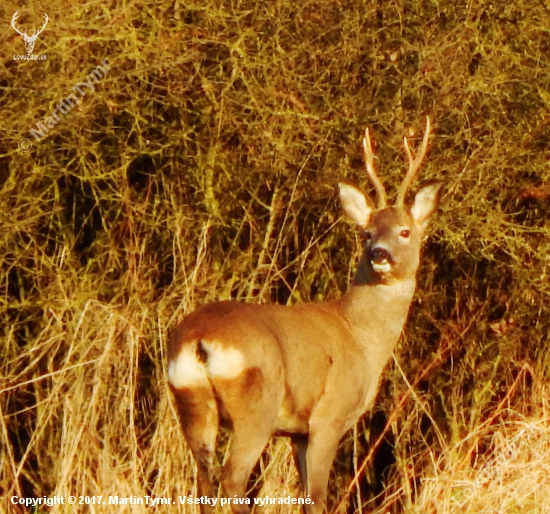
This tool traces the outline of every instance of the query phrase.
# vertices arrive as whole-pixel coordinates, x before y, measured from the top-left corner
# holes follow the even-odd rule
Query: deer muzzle
[[[393,259],[389,251],[382,247],[376,247],[370,250],[370,258],[371,264],[375,272],[380,273],[386,273],[390,271],[393,263]]]

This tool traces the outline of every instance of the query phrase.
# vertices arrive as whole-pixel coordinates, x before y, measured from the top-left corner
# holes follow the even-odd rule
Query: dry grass
[[[25,53],[21,37],[5,24],[0,36],[4,53],[0,63],[0,393],[0,512],[26,512],[8,501],[11,496],[98,495],[174,497],[194,492],[193,464],[179,430],[166,385],[164,348],[170,328],[198,303],[222,298],[290,303],[331,299],[347,288],[357,255],[353,228],[341,221],[333,187],[340,176],[365,184],[359,139],[366,125],[374,129],[383,180],[395,187],[403,171],[402,135],[408,134],[416,144],[426,113],[435,121],[434,137],[422,179],[444,179],[447,190],[424,253],[416,301],[394,365],[388,367],[375,408],[343,442],[331,481],[331,502],[343,512],[528,512],[549,513],[547,387],[550,365],[549,256],[550,12],[542,2],[411,2],[397,1],[227,2],[79,2],[70,6],[54,0],[25,8],[10,0],[0,6],[5,21],[19,8],[22,27],[34,26],[46,11],[51,21],[36,43],[35,53],[49,56],[45,61],[15,61],[12,55]],[[265,495],[296,494],[296,476],[285,441],[273,442],[260,465]],[[41,141],[28,134],[106,58],[111,68]],[[79,506],[81,512],[142,512],[140,506]],[[20,152],[17,142],[30,136],[32,151]],[[75,507],[53,507],[50,512],[73,512]]]
[[[487,447],[486,453],[474,462],[466,462],[450,458],[440,459],[438,466],[442,471],[435,476],[422,479],[421,492],[415,502],[413,511],[424,512],[453,513],[458,512],[485,513],[541,513],[550,512],[550,425],[548,417],[511,422],[498,427],[493,427],[483,442]]]

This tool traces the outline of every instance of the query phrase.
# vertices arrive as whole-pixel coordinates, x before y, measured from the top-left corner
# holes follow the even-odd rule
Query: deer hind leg
[[[172,388],[175,397],[181,424],[186,441],[192,453],[197,466],[197,479],[198,497],[206,496],[210,498],[215,498],[217,493],[214,487],[214,481],[218,479],[219,467],[216,457],[215,452],[219,421],[218,412],[215,396],[211,387],[184,388],[178,389]],[[214,512],[214,507],[207,505],[201,505],[201,514],[210,514]]]
[[[228,498],[232,499],[236,498],[241,501],[246,501],[247,487],[252,470],[259,459],[270,438],[270,432],[262,431],[251,431],[249,426],[243,427],[240,422],[233,426],[234,430],[230,444],[227,460],[223,468],[221,481],[224,490]],[[234,514],[249,514],[250,508],[245,504],[240,504],[232,502],[231,507]]]
[[[259,459],[271,436],[277,411],[278,394],[274,385],[270,388],[260,368],[248,368],[237,377],[231,380],[213,380],[214,387],[220,398],[220,402],[223,406],[223,417],[229,419],[232,434],[228,450],[226,462],[223,467],[221,480],[224,491],[228,498],[246,499],[247,487],[252,470]],[[246,504],[237,504],[232,501],[231,507],[234,514],[245,514],[251,511]]]

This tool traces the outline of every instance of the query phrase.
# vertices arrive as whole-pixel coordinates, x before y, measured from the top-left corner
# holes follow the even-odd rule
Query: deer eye
[[[410,230],[406,229],[405,229],[401,231],[399,235],[404,238],[409,238],[410,236]]]

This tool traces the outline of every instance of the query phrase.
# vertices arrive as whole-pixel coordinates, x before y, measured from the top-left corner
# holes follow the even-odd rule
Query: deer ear
[[[442,183],[434,183],[424,187],[416,194],[414,202],[411,208],[411,214],[414,220],[424,228],[427,226],[429,220],[438,207],[441,195],[441,191]]]
[[[339,188],[340,197],[344,211],[356,224],[364,228],[366,228],[372,213],[375,209],[373,202],[360,190],[356,187],[347,183],[342,182],[338,184]]]

